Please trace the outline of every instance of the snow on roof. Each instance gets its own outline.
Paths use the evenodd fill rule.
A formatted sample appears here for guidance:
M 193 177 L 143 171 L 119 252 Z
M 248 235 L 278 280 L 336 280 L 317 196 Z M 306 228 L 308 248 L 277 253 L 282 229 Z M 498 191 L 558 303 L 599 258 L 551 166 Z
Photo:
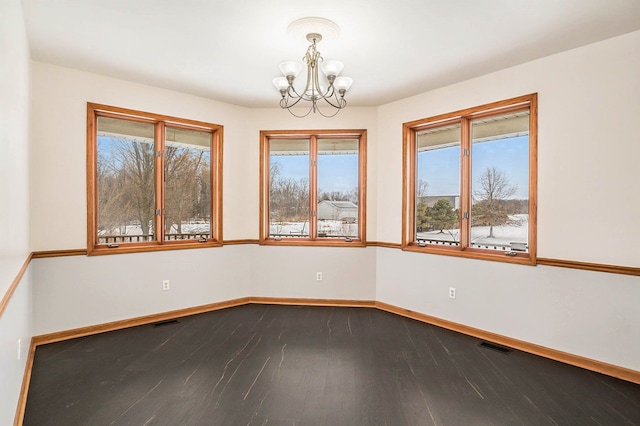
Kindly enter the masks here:
M 320 202 L 325 202 L 330 204 L 338 209 L 353 208 L 357 209 L 357 205 L 350 201 L 338 201 L 324 200 Z

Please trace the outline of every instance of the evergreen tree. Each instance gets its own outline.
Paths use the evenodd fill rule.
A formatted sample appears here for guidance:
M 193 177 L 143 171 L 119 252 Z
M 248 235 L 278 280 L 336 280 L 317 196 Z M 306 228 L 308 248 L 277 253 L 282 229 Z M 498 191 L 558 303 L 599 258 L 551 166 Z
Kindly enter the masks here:
M 449 200 L 445 199 L 440 199 L 431 207 L 426 207 L 426 221 L 429 227 L 433 229 L 439 229 L 442 234 L 444 229 L 455 228 L 459 220 L 459 213 L 454 209 Z

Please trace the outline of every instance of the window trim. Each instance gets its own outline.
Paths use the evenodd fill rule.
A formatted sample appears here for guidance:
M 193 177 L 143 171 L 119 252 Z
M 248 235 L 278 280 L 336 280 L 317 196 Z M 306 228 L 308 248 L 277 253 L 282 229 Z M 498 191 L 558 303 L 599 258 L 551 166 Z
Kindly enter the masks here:
M 537 256 L 537 118 L 538 114 L 537 93 L 517 97 L 409 122 L 403 123 L 403 188 L 402 211 L 402 250 L 436 254 L 530 265 L 535 265 Z M 416 179 L 417 157 L 416 132 L 422 130 L 456 122 L 461 124 L 461 133 L 460 150 L 470 149 L 471 141 L 470 120 L 528 109 L 530 113 L 529 118 L 529 218 L 528 241 L 529 251 L 525 253 L 517 253 L 513 256 L 507 256 L 502 252 L 470 247 L 470 226 L 468 218 L 460 217 L 461 229 L 467 229 L 466 233 L 461 231 L 460 246 L 420 246 L 416 241 L 415 231 L 416 227 Z M 470 212 L 471 206 L 471 157 L 461 155 L 461 163 L 460 213 Z
M 87 143 L 86 147 L 87 161 L 87 255 L 93 255 L 186 249 L 222 246 L 222 180 L 223 126 L 215 124 L 100 104 L 87 102 Z M 211 213 L 210 226 L 211 236 L 205 243 L 194 240 L 164 240 L 164 223 L 163 215 L 155 214 L 154 227 L 158 230 L 155 241 L 128 243 L 121 244 L 116 247 L 110 247 L 105 243 L 98 243 L 97 233 L 98 225 L 97 186 L 97 117 L 122 119 L 155 125 L 156 151 L 164 151 L 164 135 L 165 127 L 205 131 L 211 133 L 210 169 L 211 185 Z M 164 161 L 156 155 L 155 168 L 156 210 L 163 208 L 164 192 Z
M 313 246 L 346 247 L 366 247 L 366 201 L 367 197 L 366 188 L 367 131 L 363 129 L 350 129 L 346 130 L 260 130 L 260 230 L 259 245 Z M 358 238 L 354 238 L 350 241 L 334 238 L 317 238 L 317 220 L 312 220 L 314 208 L 313 204 L 317 197 L 317 169 L 312 173 L 313 168 L 310 164 L 309 192 L 310 237 L 293 237 L 279 240 L 269 237 L 269 183 L 270 159 L 269 143 L 270 139 L 310 139 L 309 154 L 310 163 L 317 160 L 317 139 L 343 139 L 347 138 L 358 139 L 359 143 L 358 172 L 359 199 L 358 212 Z

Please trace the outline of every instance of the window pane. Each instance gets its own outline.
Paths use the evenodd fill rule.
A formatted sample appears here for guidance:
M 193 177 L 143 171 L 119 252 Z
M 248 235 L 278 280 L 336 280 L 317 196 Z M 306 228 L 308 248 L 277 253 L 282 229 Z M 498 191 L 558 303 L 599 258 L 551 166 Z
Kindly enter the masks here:
M 420 243 L 459 246 L 460 237 L 460 123 L 416 132 L 417 146 L 416 183 L 416 231 L 416 241 Z
M 270 165 L 269 176 L 269 236 L 282 238 L 289 237 L 309 237 L 309 140 L 269 140 Z
M 358 160 L 359 143 L 357 139 L 319 139 L 318 144 L 318 162 L 317 175 L 318 183 L 317 232 L 319 238 L 358 238 L 358 187 L 359 183 L 358 176 L 359 171 Z
M 102 117 L 98 117 L 97 132 L 97 198 L 98 220 L 97 240 L 99 244 L 112 243 L 116 244 L 149 241 L 155 241 L 154 228 L 155 211 L 154 166 L 155 157 L 154 124 Z
M 524 111 L 472 121 L 472 149 L 471 228 L 470 241 L 471 247 L 499 250 L 528 251 L 529 155 L 529 111 Z
M 206 239 L 211 238 L 211 177 L 210 173 L 211 159 L 211 133 L 200 131 L 172 128 L 166 127 L 165 132 L 165 175 L 164 224 L 165 240 Z

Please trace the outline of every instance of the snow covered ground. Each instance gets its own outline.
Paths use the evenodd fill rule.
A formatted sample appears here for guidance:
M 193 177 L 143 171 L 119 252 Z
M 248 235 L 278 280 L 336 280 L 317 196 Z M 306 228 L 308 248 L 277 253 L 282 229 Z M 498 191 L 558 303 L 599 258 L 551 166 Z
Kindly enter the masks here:
M 490 230 L 490 226 L 476 226 L 471 228 L 471 242 L 473 246 L 494 247 L 510 246 L 511 242 L 527 243 L 528 239 L 528 214 L 519 214 L 510 216 L 511 219 L 518 224 L 493 227 L 494 238 L 489 238 Z M 459 240 L 459 229 L 449 229 L 442 232 L 438 231 L 422 232 L 417 233 L 417 239 L 422 239 L 434 241 L 453 242 Z
M 523 214 L 509 216 L 515 222 L 520 222 L 516 225 L 498 226 L 493 227 L 494 238 L 489 238 L 489 226 L 477 226 L 471 228 L 471 241 L 474 246 L 507 247 L 513 242 L 528 243 L 528 214 Z M 358 237 L 358 223 L 344 223 L 338 220 L 324 220 L 318 222 L 318 232 L 319 236 L 336 237 L 342 237 L 347 236 Z M 270 224 L 270 235 L 278 235 L 283 237 L 308 236 L 309 232 L 309 222 L 279 222 Z M 416 238 L 434 241 L 449 242 L 455 242 L 459 240 L 459 229 L 450 229 L 450 230 L 423 232 L 417 233 Z M 182 224 L 182 234 L 208 234 L 211 226 L 207 223 Z M 141 235 L 143 230 L 138 226 L 128 226 L 119 233 L 110 233 L 109 236 L 120 235 Z M 173 227 L 170 233 L 177 233 L 177 229 Z M 107 235 L 100 233 L 101 238 Z
M 126 227 L 122 227 L 116 232 L 113 230 L 107 234 L 105 231 L 98 232 L 100 237 L 113 236 L 129 235 L 133 236 L 138 235 L 142 235 L 142 230 L 140 226 L 136 225 L 127 225 Z M 208 234 L 211 226 L 207 223 L 191 223 L 189 224 L 182 224 L 182 234 Z M 169 233 L 177 233 L 177 227 L 174 225 Z
M 332 236 L 341 237 L 345 236 L 356 237 L 358 236 L 358 224 L 352 223 L 344 223 L 338 220 L 323 220 L 318 222 L 318 232 L 319 236 Z M 309 232 L 309 223 L 305 221 L 306 222 L 279 222 L 270 224 L 270 235 L 278 235 L 283 237 L 290 236 L 308 236 Z

